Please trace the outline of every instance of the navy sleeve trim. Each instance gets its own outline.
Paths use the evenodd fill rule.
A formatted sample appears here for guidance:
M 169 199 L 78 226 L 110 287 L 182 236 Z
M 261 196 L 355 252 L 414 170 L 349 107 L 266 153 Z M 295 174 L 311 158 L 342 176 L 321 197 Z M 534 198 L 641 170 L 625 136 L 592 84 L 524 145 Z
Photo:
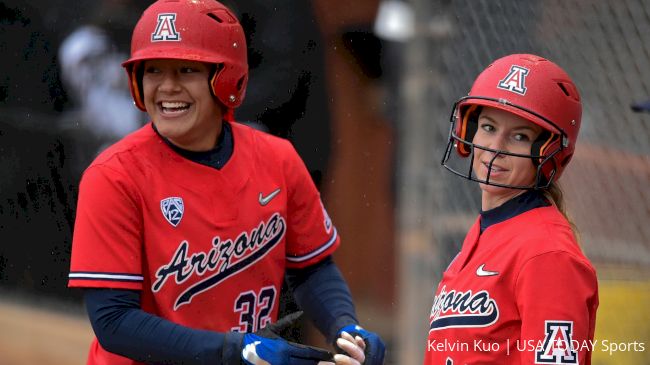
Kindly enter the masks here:
M 143 276 L 138 274 L 118 273 L 94 272 L 69 272 L 69 279 L 74 280 L 100 280 L 115 281 L 138 282 L 143 282 Z

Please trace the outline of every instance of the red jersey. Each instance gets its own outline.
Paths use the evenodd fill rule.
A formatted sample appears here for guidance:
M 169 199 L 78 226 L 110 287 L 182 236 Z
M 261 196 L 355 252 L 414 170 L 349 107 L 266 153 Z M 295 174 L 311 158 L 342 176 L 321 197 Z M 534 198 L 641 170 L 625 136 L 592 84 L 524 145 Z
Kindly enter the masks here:
M 277 318 L 279 295 L 286 268 L 300 268 L 316 263 L 333 252 L 339 244 L 339 238 L 321 202 L 320 197 L 305 166 L 289 142 L 236 123 L 231 123 L 234 145 L 231 159 L 219 170 L 185 159 L 172 150 L 149 124 L 107 149 L 86 170 L 81 181 L 73 241 L 69 286 L 141 290 L 141 306 L 144 311 L 192 328 L 219 331 L 254 331 Z M 106 352 L 94 339 L 90 353 L 88 364 L 136 364 L 130 360 Z
M 554 206 L 532 209 L 502 222 L 490 226 L 480 235 L 480 218 L 475 223 L 466 237 L 460 252 L 444 273 L 436 292 L 429 320 L 430 325 L 424 365 L 493 364 L 590 364 L 598 301 L 596 273 L 576 242 L 568 222 Z

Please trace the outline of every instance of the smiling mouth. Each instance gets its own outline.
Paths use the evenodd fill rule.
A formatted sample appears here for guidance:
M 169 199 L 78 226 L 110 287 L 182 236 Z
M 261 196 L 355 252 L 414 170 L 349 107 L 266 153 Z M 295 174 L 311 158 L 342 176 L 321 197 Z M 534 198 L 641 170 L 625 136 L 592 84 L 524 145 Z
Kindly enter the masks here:
M 499 166 L 493 164 L 491 168 L 490 167 L 489 163 L 485 162 L 481 162 L 482 164 L 486 169 L 487 170 L 492 172 L 490 173 L 499 173 L 508 171 L 508 170 Z
M 164 114 L 178 114 L 183 112 L 189 109 L 190 108 L 190 104 L 189 103 L 181 102 L 160 102 L 159 105 L 161 109 Z

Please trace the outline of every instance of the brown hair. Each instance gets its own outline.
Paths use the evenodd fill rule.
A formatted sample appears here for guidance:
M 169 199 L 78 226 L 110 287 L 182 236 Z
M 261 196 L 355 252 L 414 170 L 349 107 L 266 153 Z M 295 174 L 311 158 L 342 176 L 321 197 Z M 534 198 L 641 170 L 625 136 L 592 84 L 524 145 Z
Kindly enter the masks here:
M 577 227 L 573 221 L 570 217 L 567 212 L 562 189 L 557 182 L 553 181 L 549 186 L 549 187 L 543 190 L 544 196 L 554 205 L 555 205 L 565 218 L 569 224 L 577 241 L 579 241 L 579 233 Z

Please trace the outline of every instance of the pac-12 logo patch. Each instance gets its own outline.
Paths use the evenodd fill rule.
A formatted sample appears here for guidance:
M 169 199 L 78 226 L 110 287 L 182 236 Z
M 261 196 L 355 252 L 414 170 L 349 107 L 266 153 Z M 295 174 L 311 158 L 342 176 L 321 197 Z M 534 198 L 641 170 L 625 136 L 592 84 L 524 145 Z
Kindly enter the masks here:
M 172 226 L 177 227 L 181 220 L 183 215 L 184 210 L 184 206 L 183 199 L 179 197 L 169 197 L 164 199 L 160 201 L 161 210 L 165 218 Z
M 523 67 L 515 65 L 512 65 L 510 69 L 508 74 L 501 80 L 499 82 L 497 86 L 500 89 L 506 90 L 524 96 L 527 90 L 526 83 L 526 78 L 529 73 L 529 70 Z
M 545 321 L 545 329 L 546 335 L 542 346 L 536 351 L 535 364 L 578 364 L 578 354 L 572 346 L 572 337 L 573 321 Z
M 176 13 L 162 13 L 158 15 L 158 19 L 156 27 L 151 37 L 151 42 L 164 41 L 181 41 L 180 34 L 177 30 L 175 22 L 176 20 Z

